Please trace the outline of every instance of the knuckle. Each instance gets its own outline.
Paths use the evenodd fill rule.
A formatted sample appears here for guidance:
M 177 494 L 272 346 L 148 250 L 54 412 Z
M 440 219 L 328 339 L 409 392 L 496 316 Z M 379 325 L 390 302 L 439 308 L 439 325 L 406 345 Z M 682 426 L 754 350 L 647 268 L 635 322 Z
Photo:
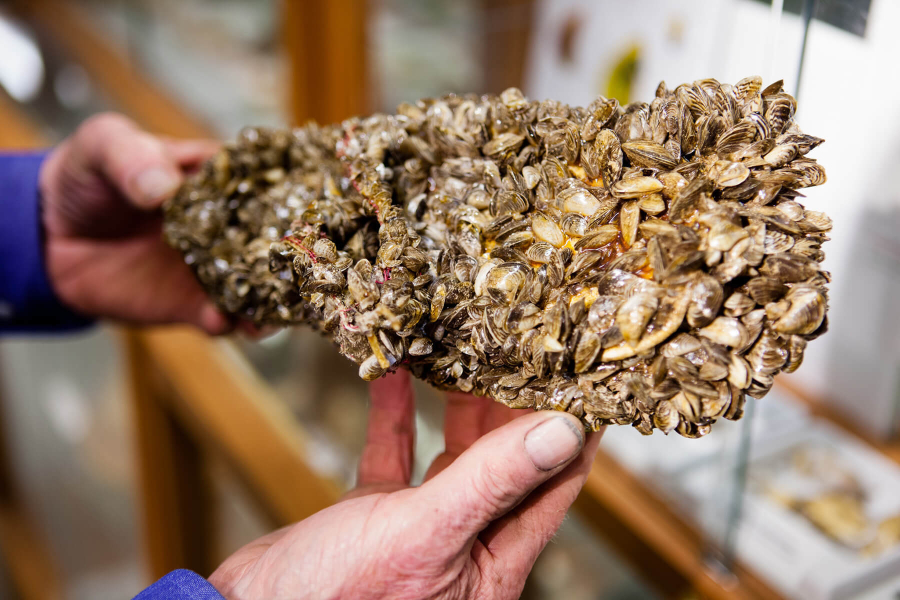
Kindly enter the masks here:
M 511 469 L 507 468 L 507 464 L 487 463 L 480 468 L 478 474 L 473 483 L 473 492 L 478 503 L 493 512 L 499 511 L 510 504 L 516 497 L 518 488 L 510 474 Z
M 86 120 L 80 129 L 83 131 L 93 132 L 114 130 L 126 127 L 133 127 L 134 123 L 131 119 L 119 113 L 109 111 L 96 114 Z
M 505 564 L 498 561 L 491 561 L 490 563 L 479 567 L 479 574 L 475 592 L 464 597 L 479 600 L 513 600 L 520 597 L 522 587 L 529 570 L 522 573 L 522 569 Z
M 524 511 L 516 515 L 516 520 L 519 527 L 529 539 L 540 540 L 541 544 L 546 544 L 554 535 L 555 529 L 548 530 L 547 525 L 541 515 L 534 512 Z

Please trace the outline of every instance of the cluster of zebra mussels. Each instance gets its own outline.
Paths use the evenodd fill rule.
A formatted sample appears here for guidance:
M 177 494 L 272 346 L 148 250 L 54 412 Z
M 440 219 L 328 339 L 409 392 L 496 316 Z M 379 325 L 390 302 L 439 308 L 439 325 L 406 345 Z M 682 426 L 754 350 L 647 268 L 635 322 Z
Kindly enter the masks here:
M 509 406 L 568 411 L 593 430 L 607 424 L 630 424 L 646 435 L 656 428 L 690 437 L 703 436 L 717 418 L 740 418 L 746 396 L 765 396 L 776 373 L 798 368 L 807 342 L 825 331 L 829 274 L 819 268 L 831 219 L 800 204 L 800 189 L 825 183 L 825 171 L 806 154 L 824 140 L 802 133 L 793 120 L 797 102 L 776 83 L 764 88 L 757 76 L 730 85 L 707 79 L 669 89 L 662 82 L 653 101 L 627 104 L 600 97 L 586 107 L 571 107 L 552 100 L 529 101 L 515 88 L 496 96 L 452 95 L 399 106 L 396 114 L 350 119 L 338 125 L 279 130 L 248 128 L 204 165 L 165 207 L 165 234 L 223 310 L 259 324 L 312 325 L 331 338 L 368 381 L 400 367 L 437 386 L 488 396 Z

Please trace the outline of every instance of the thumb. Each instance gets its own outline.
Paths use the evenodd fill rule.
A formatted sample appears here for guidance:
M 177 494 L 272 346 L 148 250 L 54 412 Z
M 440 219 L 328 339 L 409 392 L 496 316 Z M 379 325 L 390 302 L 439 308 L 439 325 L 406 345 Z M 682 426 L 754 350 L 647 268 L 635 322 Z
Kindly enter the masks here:
M 182 174 L 174 156 L 160 139 L 142 130 L 131 120 L 121 115 L 110 113 L 94 117 L 78 130 L 76 145 L 84 149 L 89 166 L 99 172 L 111 182 L 134 207 L 147 210 L 156 208 L 168 197 L 173 194 L 182 181 Z
M 489 524 L 515 507 L 538 486 L 558 473 L 577 456 L 584 445 L 585 435 L 580 421 L 568 413 L 543 411 L 517 419 L 481 438 L 448 467 L 418 489 L 415 505 L 430 514 L 419 522 L 433 523 L 432 539 L 441 539 L 451 548 L 458 548 L 471 540 Z

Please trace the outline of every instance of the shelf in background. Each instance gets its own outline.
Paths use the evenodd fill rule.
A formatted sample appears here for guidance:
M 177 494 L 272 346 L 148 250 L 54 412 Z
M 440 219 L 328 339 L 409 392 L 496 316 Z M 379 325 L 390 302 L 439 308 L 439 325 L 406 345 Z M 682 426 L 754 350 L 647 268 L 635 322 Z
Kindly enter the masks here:
M 900 465 L 900 439 L 886 441 L 877 439 L 860 428 L 844 415 L 826 402 L 808 393 L 791 378 L 783 376 L 776 381 L 776 387 L 784 390 L 808 409 L 811 414 L 833 424 L 867 444 L 883 455 Z

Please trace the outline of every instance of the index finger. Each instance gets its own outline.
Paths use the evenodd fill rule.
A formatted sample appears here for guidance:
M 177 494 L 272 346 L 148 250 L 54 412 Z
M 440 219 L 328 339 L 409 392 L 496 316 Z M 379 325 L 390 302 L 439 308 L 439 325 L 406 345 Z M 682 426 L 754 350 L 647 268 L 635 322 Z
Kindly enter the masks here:
M 445 449 L 432 463 L 423 479 L 427 481 L 439 473 L 482 436 L 520 416 L 533 412 L 529 409 L 512 409 L 487 397 L 478 397 L 464 392 L 449 392 L 447 396 L 445 411 L 444 427 Z
M 521 409 L 513 409 L 497 401 L 492 401 L 487 411 L 484 419 L 482 428 L 483 430 L 482 435 L 502 426 L 516 418 L 535 411 L 529 408 Z
M 426 482 L 440 472 L 483 435 L 486 417 L 493 401 L 489 398 L 479 397 L 461 392 L 448 392 L 446 398 L 444 425 L 444 451 L 432 462 L 424 478 Z
M 372 382 L 370 386 L 370 405 L 365 446 L 360 461 L 358 472 L 358 485 L 385 484 L 393 484 L 408 485 L 412 474 L 415 432 L 415 402 L 411 379 L 408 372 L 402 370 Z
M 99 174 L 115 187 L 130 204 L 142 210 L 154 210 L 177 189 L 183 178 L 181 170 L 163 142 L 159 138 L 144 131 L 133 121 L 124 116 L 112 113 L 104 113 L 91 118 L 80 127 L 72 137 L 72 142 L 75 149 L 74 156 L 82 162 L 87 171 Z
M 192 171 L 199 167 L 202 163 L 216 154 L 222 147 L 221 142 L 210 139 L 183 139 L 162 138 L 163 143 L 169 153 L 174 159 L 177 164 L 185 171 Z

